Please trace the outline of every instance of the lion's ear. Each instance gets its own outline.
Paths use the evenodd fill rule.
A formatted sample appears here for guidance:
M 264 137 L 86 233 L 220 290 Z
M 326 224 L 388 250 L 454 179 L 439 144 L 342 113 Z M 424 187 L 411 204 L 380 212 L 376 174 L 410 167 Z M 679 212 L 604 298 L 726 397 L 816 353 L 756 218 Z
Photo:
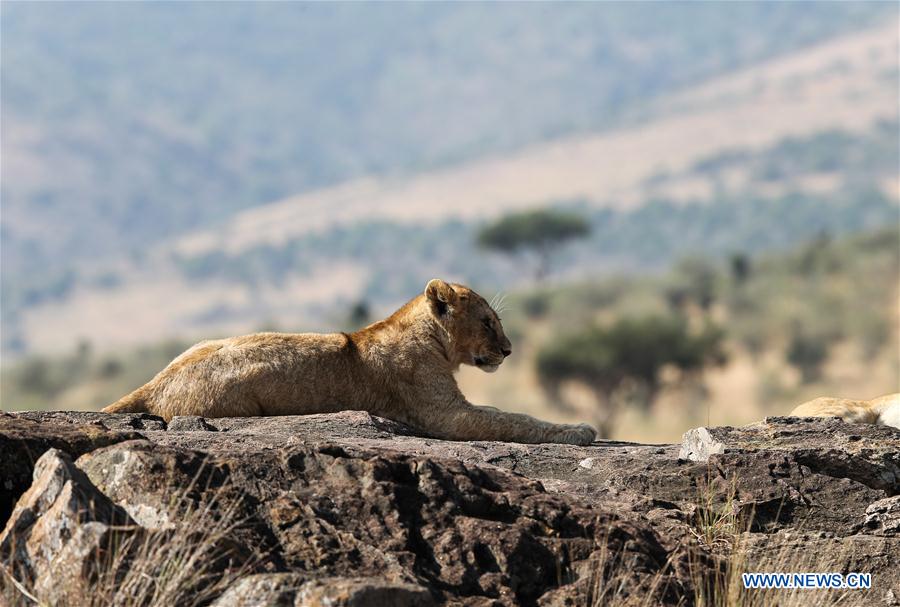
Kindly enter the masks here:
M 457 302 L 458 297 L 455 291 L 451 285 L 439 279 L 432 279 L 426 286 L 424 293 L 426 297 L 431 303 L 435 310 L 440 315 L 444 315 L 450 307 L 454 306 Z

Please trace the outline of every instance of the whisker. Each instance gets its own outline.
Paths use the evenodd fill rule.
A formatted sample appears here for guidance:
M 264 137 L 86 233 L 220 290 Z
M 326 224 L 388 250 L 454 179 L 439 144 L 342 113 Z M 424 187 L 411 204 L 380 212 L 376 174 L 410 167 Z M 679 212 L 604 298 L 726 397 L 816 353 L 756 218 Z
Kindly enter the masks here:
M 491 301 L 490 306 L 498 315 L 504 308 L 506 297 L 506 293 L 502 292 L 497 292 L 499 293 L 495 294 Z
M 507 299 L 507 295 L 504 291 L 504 293 L 502 293 L 499 301 L 498 302 L 498 307 L 502 309 L 503 310 L 505 310 L 507 306 L 505 305 L 507 304 L 506 297 Z

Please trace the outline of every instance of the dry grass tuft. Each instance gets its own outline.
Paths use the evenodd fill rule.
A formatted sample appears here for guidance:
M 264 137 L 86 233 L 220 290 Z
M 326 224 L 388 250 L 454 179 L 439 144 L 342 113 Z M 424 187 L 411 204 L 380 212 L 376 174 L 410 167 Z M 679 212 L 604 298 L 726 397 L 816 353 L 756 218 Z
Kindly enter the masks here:
M 136 525 L 110 526 L 104 546 L 89 556 L 81 574 L 82 582 L 49 589 L 40 587 L 17 571 L 4 567 L 0 582 L 0 603 L 7 605 L 53 605 L 57 607 L 155 606 L 160 605 L 187 607 L 207 605 L 242 576 L 253 572 L 265 556 L 236 542 L 236 533 L 247 521 L 239 516 L 240 500 L 223 499 L 230 488 L 226 485 L 205 493 L 199 501 L 189 497 L 193 485 L 172 499 L 183 516 L 168 530 L 149 530 Z
M 743 513 L 737 500 L 736 477 L 726 492 L 717 494 L 711 483 L 707 483 L 705 491 L 700 500 L 691 532 L 697 540 L 699 550 L 692 551 L 690 560 L 694 594 L 692 603 L 698 607 L 803 607 L 813 604 L 824 607 L 843 604 L 848 592 L 835 590 L 783 589 L 744 589 L 742 574 L 746 573 L 769 572 L 830 572 L 841 571 L 841 554 L 823 554 L 807 549 L 796 549 L 784 543 L 773 552 L 753 550 L 753 543 L 763 537 L 758 533 L 753 533 L 755 512 Z M 775 533 L 764 536 L 767 542 L 777 543 L 780 536 Z M 711 561 L 716 561 L 719 567 L 710 567 Z
M 726 490 L 716 489 L 714 483 L 707 483 L 698 497 L 695 513 L 686 540 L 670 552 L 669 560 L 647 581 L 637 582 L 635 562 L 624 557 L 625 551 L 614 552 L 604 543 L 592 568 L 588 604 L 594 607 L 638 607 L 656 605 L 664 597 L 678 604 L 701 607 L 796 607 L 858 604 L 860 590 L 744 589 L 742 574 L 761 572 L 842 572 L 847 549 L 821 551 L 812 549 L 802 541 L 793 545 L 787 538 L 804 535 L 801 529 L 771 534 L 751 533 L 754 517 L 743 512 L 737 499 L 736 482 L 732 482 Z M 766 545 L 774 545 L 767 551 Z

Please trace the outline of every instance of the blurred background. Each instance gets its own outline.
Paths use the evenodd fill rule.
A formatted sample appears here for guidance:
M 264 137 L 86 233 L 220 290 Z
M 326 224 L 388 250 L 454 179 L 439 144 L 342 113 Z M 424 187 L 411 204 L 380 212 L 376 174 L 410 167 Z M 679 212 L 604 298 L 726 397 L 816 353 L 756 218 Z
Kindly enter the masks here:
M 436 276 L 470 285 L 487 298 L 504 295 L 501 314 L 515 353 L 495 375 L 464 367 L 458 379 L 471 401 L 560 421 L 589 420 L 620 440 L 676 441 L 689 426 L 749 423 L 820 395 L 868 398 L 899 389 L 898 285 L 900 273 L 898 10 L 894 3 L 589 3 L 565 4 L 33 3 L 0 3 L 2 31 L 2 408 L 98 409 L 145 382 L 184 348 L 200 339 L 264 330 L 322 331 L 355 329 L 390 313 Z

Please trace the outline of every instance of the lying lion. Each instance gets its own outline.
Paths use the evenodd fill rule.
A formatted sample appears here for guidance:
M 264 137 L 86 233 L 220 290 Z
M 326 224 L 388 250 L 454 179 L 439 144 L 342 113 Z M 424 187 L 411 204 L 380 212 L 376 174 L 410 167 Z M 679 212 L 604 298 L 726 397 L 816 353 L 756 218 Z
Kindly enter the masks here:
M 177 415 L 216 417 L 290 415 L 334 412 L 349 409 L 360 409 L 407 424 L 430 435 L 449 440 L 485 440 L 530 443 L 548 442 L 587 445 L 595 439 L 596 431 L 587 424 L 567 425 L 547 423 L 528 416 L 470 404 L 460 392 L 453 375 L 461 364 L 473 365 L 487 372 L 495 371 L 512 350 L 496 313 L 483 298 L 469 288 L 435 279 L 428 282 L 425 291 L 387 318 L 352 334 L 298 334 L 264 333 L 200 342 L 179 356 L 149 382 L 103 410 L 110 413 L 149 412 L 168 420 Z
M 839 417 L 848 422 L 881 424 L 900 428 L 900 393 L 895 393 L 868 400 L 857 400 L 828 397 L 821 397 L 801 404 L 791 412 L 791 416 L 800 417 Z

